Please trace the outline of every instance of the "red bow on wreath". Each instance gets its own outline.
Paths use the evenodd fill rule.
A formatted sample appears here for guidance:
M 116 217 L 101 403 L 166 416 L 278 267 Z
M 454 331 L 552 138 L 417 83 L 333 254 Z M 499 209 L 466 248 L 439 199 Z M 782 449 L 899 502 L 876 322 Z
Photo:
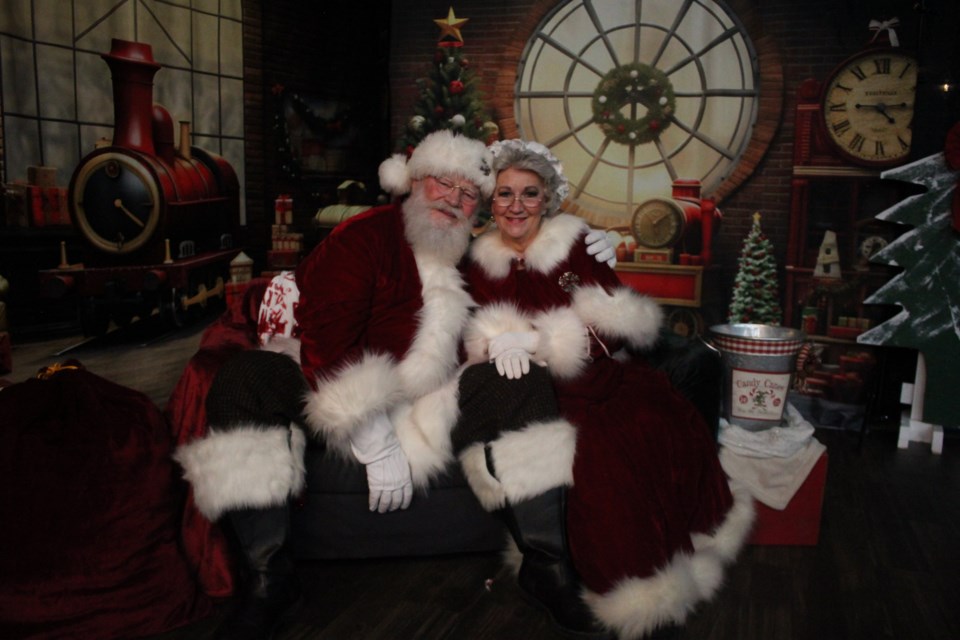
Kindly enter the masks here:
M 960 122 L 957 122 L 947 133 L 944 150 L 945 160 L 948 167 L 952 170 L 956 170 L 960 169 Z M 951 204 L 952 218 L 952 228 L 960 234 L 960 178 L 958 178 L 957 185 L 955 186 Z

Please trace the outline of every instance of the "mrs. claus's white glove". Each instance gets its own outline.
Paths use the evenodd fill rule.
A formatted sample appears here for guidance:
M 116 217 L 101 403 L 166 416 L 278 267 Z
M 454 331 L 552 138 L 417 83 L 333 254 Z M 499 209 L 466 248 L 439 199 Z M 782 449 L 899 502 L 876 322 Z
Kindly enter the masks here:
M 488 357 L 495 362 L 498 373 L 510 379 L 518 379 L 530 371 L 530 356 L 536 352 L 539 342 L 539 333 L 532 331 L 525 332 L 509 332 L 501 334 L 491 340 L 488 346 Z
M 606 262 L 611 268 L 615 267 L 617 263 L 615 251 L 605 231 L 596 229 L 589 232 L 585 238 L 587 254 L 594 256 L 597 262 Z
M 369 494 L 369 509 L 381 513 L 407 508 L 411 503 L 413 495 L 411 473 L 408 461 L 401 447 L 390 419 L 384 414 L 378 414 L 373 420 L 353 430 L 350 435 L 351 450 L 358 461 L 366 466 Z

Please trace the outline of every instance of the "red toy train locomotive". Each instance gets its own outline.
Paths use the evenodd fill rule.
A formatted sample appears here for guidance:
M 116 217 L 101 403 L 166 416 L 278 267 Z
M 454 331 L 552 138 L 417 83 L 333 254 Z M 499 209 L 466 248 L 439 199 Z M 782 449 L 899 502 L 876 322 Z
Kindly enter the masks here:
M 239 183 L 233 168 L 222 157 L 189 144 L 189 125 L 181 122 L 179 147 L 175 147 L 172 117 L 164 107 L 153 104 L 153 77 L 162 66 L 154 61 L 150 45 L 114 39 L 110 53 L 102 55 L 111 70 L 114 96 L 114 135 L 112 143 L 86 155 L 74 171 L 67 190 L 71 220 L 85 244 L 84 264 L 68 265 L 65 255 L 59 268 L 42 273 L 45 293 L 53 297 L 75 292 L 81 299 L 81 322 L 85 335 L 102 334 L 111 320 L 122 325 L 134 317 L 164 312 L 179 325 L 187 311 L 214 296 L 222 297 L 230 261 L 239 251 L 232 247 L 239 223 Z

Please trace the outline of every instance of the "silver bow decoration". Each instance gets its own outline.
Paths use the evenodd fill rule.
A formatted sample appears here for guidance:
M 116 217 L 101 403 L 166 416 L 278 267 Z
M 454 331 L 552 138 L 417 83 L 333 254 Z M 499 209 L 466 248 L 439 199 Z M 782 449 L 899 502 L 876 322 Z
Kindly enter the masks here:
M 894 17 L 884 21 L 875 20 L 871 20 L 869 24 L 869 29 L 875 32 L 870 42 L 874 42 L 881 32 L 887 31 L 891 47 L 899 47 L 898 37 L 894 28 L 899 25 L 899 19 Z

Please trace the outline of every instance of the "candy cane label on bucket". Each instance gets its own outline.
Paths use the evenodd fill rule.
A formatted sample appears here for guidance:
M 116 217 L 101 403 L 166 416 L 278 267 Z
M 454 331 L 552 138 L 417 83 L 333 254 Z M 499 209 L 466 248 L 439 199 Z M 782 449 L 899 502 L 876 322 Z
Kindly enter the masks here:
M 733 369 L 731 373 L 731 400 L 730 405 L 732 418 L 779 421 L 782 417 L 790 382 L 790 373 L 775 373 Z

